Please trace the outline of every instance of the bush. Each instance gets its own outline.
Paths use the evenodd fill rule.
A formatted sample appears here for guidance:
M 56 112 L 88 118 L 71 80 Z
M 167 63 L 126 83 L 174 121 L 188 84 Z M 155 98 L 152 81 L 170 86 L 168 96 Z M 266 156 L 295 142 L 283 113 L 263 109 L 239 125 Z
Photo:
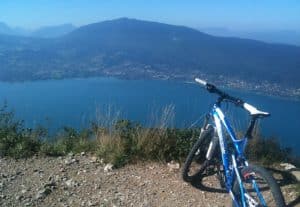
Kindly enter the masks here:
M 279 143 L 277 139 L 273 138 L 265 139 L 259 136 L 255 136 L 253 139 L 249 140 L 246 150 L 246 153 L 249 159 L 252 160 L 259 161 L 263 163 L 268 165 L 273 163 L 276 162 L 290 162 L 291 160 L 290 156 L 291 152 L 292 151 L 288 148 L 282 148 Z
M 157 160 L 162 161 L 179 160 L 186 156 L 191 147 L 191 143 L 199 134 L 199 130 L 195 129 L 181 129 L 159 128 L 146 128 L 142 127 L 138 124 L 125 120 L 116 121 L 112 131 L 106 130 L 100 127 L 93 127 L 99 130 L 97 133 L 97 139 L 98 147 L 97 154 L 107 162 L 111 162 L 116 166 L 121 166 L 129 162 L 137 160 Z
M 93 124 L 90 128 L 79 131 L 69 127 L 65 127 L 57 134 L 53 137 L 47 136 L 47 132 L 44 128 L 40 127 L 33 130 L 25 128 L 22 121 L 16 121 L 12 112 L 8 111 L 6 105 L 0 109 L 0 156 L 8 156 L 16 158 L 27 157 L 40 153 L 49 156 L 61 156 L 70 153 L 90 152 L 94 152 L 104 160 L 113 164 L 118 167 L 130 162 L 138 160 L 157 160 L 167 162 L 171 160 L 182 161 L 187 155 L 200 133 L 200 128 L 188 129 L 167 128 L 164 120 L 159 122 L 159 126 L 153 128 L 143 127 L 139 124 L 126 120 L 113 121 L 113 125 L 104 127 Z M 291 157 L 291 151 L 286 148 L 282 148 L 276 139 L 263 139 L 256 135 L 249 142 L 246 149 L 247 156 L 252 160 L 263 162 L 265 164 L 270 164 L 274 162 L 290 162 L 299 166 L 299 160 Z M 162 117 L 168 117 L 167 115 Z
M 83 130 L 80 132 L 72 128 L 68 127 L 64 127 L 62 131 L 54 138 L 53 137 L 53 141 L 47 141 L 42 144 L 41 149 L 41 153 L 46 155 L 53 156 L 60 156 L 65 155 L 71 152 L 74 153 L 79 153 L 83 151 L 87 151 L 91 152 L 95 151 L 95 143 L 92 139 L 91 137 L 92 135 L 92 131 L 87 129 Z
M 46 132 L 44 129 L 40 128 L 33 130 L 25 128 L 22 121 L 16 121 L 14 118 L 14 113 L 7 110 L 6 105 L 0 109 L 0 156 L 8 156 L 16 158 L 27 157 L 31 156 L 39 151 L 41 144 L 41 139 L 45 136 Z

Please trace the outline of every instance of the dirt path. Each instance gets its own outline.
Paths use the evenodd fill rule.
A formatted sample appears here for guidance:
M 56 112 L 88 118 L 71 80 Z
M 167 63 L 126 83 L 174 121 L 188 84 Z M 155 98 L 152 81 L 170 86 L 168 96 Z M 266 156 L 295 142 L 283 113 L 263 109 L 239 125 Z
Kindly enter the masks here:
M 48 158 L 36 157 L 25 160 L 16 161 L 11 159 L 0 158 L 0 205 L 5 206 L 113 206 L 199 206 L 204 207 L 231 206 L 231 202 L 228 196 L 221 189 L 215 176 L 205 177 L 205 182 L 208 188 L 213 187 L 215 192 L 202 191 L 182 181 L 179 170 L 170 169 L 166 164 L 153 163 L 129 165 L 117 170 L 107 171 L 104 170 L 104 165 L 97 161 L 96 158 L 88 155 L 73 156 L 54 158 Z M 296 198 L 296 194 L 292 189 L 292 184 L 286 183 L 282 189 L 290 206 L 300 206 Z

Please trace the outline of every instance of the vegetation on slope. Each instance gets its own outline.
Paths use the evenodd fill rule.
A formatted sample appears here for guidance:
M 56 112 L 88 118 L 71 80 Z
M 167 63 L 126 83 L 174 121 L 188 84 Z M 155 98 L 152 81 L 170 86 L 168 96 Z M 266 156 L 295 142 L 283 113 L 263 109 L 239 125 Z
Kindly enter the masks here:
M 14 114 L 3 107 L 0 111 L 0 156 L 7 156 L 17 158 L 25 158 L 36 154 L 50 156 L 59 156 L 71 153 L 90 152 L 96 154 L 107 162 L 113 163 L 117 167 L 118 167 L 130 162 L 151 160 L 158 161 L 165 161 L 176 160 L 181 161 L 185 158 L 199 134 L 200 128 L 181 129 L 173 128 L 168 128 L 163 125 L 154 128 L 144 127 L 137 123 L 126 120 L 120 120 L 113 122 L 111 126 L 106 127 L 93 123 L 90 128 L 78 131 L 72 128 L 65 127 L 54 136 L 50 137 L 45 129 L 41 127 L 34 129 L 25 128 L 22 121 L 15 120 Z M 282 148 L 275 139 L 263 139 L 256 137 L 250 141 L 246 150 L 247 154 L 250 159 L 263 162 L 267 164 L 286 161 L 295 163 L 295 159 L 292 158 L 290 150 Z

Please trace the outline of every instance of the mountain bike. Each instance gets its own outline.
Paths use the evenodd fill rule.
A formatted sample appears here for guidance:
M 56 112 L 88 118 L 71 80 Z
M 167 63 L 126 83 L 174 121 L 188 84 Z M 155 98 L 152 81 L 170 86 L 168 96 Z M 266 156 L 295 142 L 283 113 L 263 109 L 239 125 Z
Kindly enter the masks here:
M 261 167 L 255 165 L 249 164 L 245 156 L 244 152 L 248 139 L 252 139 L 252 132 L 258 119 L 270 116 L 270 113 L 262 111 L 238 98 L 231 96 L 219 89 L 214 85 L 197 78 L 194 80 L 205 87 L 207 91 L 218 95 L 217 99 L 208 113 L 206 114 L 203 127 L 201 129 L 200 135 L 196 142 L 189 153 L 185 162 L 182 173 L 183 179 L 187 182 L 198 180 L 206 174 L 212 166 L 217 168 L 217 174 L 221 184 L 229 194 L 232 200 L 232 205 L 236 207 L 265 207 L 269 206 L 274 207 L 280 207 L 285 206 L 284 198 L 276 181 L 268 171 Z M 248 111 L 250 115 L 250 122 L 243 139 L 238 139 L 228 120 L 221 109 L 222 102 L 229 102 Z

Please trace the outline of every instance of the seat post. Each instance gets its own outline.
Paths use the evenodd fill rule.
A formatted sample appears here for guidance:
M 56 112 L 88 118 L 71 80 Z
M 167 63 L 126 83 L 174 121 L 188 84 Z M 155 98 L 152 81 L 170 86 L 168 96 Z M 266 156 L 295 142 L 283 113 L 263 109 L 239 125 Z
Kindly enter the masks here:
M 250 140 L 252 137 L 252 132 L 256 123 L 257 117 L 258 116 L 252 115 L 251 118 L 249 126 L 246 132 L 245 137 L 249 138 Z

